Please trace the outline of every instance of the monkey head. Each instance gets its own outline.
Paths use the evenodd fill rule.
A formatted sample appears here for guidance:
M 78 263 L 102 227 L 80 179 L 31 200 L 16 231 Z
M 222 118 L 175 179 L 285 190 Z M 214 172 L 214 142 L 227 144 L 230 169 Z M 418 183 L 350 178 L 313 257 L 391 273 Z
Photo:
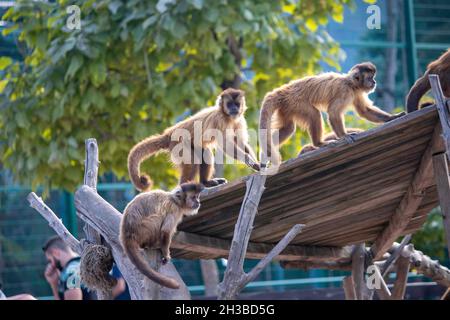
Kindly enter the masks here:
M 221 93 L 218 98 L 218 104 L 217 104 L 224 114 L 232 118 L 237 118 L 241 116 L 245 112 L 246 106 L 245 99 L 245 95 L 244 91 L 232 88 L 228 88 Z
M 173 193 L 173 197 L 176 203 L 182 208 L 187 209 L 188 212 L 184 215 L 191 215 L 196 213 L 200 207 L 200 202 L 199 197 L 204 188 L 203 184 L 198 183 L 194 183 L 188 182 L 189 183 L 184 183 L 180 185 L 175 189 Z
M 375 77 L 377 72 L 376 67 L 373 63 L 369 62 L 363 62 L 352 67 L 349 73 L 356 87 L 363 90 L 367 92 L 374 92 L 376 85 Z

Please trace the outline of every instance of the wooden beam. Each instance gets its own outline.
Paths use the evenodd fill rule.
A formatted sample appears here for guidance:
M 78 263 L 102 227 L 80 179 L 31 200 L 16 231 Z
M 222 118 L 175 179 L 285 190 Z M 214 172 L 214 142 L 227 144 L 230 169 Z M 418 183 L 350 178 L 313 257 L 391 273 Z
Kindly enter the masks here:
M 396 262 L 397 269 L 396 272 L 396 278 L 392 292 L 391 300 L 403 300 L 404 298 L 405 293 L 407 284 L 408 273 L 410 268 L 410 262 L 408 258 L 403 257 L 399 257 L 399 258 Z
M 446 238 L 447 243 L 447 247 L 450 255 L 450 185 L 448 165 L 447 161 L 447 157 L 445 153 L 441 153 L 433 156 L 433 166 L 434 174 L 436 181 L 440 204 Z
M 385 252 L 389 249 L 394 242 L 402 233 L 419 207 L 425 195 L 424 191 L 431 183 L 433 177 L 432 168 L 432 152 L 441 148 L 442 143 L 442 139 L 440 135 L 441 130 L 439 125 L 435 129 L 431 140 L 421 159 L 419 167 L 406 193 L 402 199 L 399 205 L 391 217 L 388 224 L 378 236 L 371 248 L 371 254 L 375 260 L 380 259 Z
M 171 244 L 171 248 L 202 254 L 210 254 L 212 258 L 227 258 L 231 245 L 231 240 L 227 240 L 179 231 L 174 237 Z M 318 262 L 346 260 L 350 258 L 351 253 L 351 249 L 347 247 L 342 248 L 334 247 L 307 246 L 299 245 L 289 245 L 274 259 L 288 261 L 309 260 Z M 246 258 L 251 259 L 261 259 L 271 251 L 275 245 L 273 244 L 249 242 L 247 247 Z M 176 253 L 172 255 L 176 258 Z
M 350 262 L 319 262 L 307 260 L 302 261 L 280 261 L 280 266 L 286 269 L 299 269 L 307 271 L 307 270 L 314 269 L 338 270 L 346 270 L 351 271 L 352 267 Z

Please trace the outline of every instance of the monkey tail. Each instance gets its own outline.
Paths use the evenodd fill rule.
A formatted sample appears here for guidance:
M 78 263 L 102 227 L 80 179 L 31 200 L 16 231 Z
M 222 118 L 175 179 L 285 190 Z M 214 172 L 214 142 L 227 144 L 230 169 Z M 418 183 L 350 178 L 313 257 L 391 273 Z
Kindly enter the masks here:
M 428 73 L 425 73 L 422 77 L 418 79 L 410 90 L 407 96 L 406 101 L 406 107 L 407 113 L 410 113 L 414 111 L 418 110 L 418 105 L 421 98 L 431 87 L 428 77 Z
M 145 261 L 142 257 L 139 252 L 139 248 L 136 242 L 131 240 L 122 239 L 123 243 L 123 247 L 126 254 L 139 271 L 153 281 L 163 286 L 173 289 L 178 289 L 180 286 L 177 281 L 169 277 L 165 276 L 158 272 L 152 269 Z
M 277 108 L 277 105 L 270 96 L 266 96 L 263 101 L 260 113 L 259 126 L 259 137 L 261 152 L 261 158 L 260 160 L 262 164 L 267 164 L 268 161 L 272 154 L 273 145 L 271 129 L 272 117 Z M 276 161 L 280 162 L 280 159 L 277 157 Z
M 157 135 L 149 137 L 143 140 L 134 146 L 131 150 L 128 156 L 128 169 L 130 178 L 135 187 L 140 191 L 144 191 L 148 190 L 152 187 L 153 183 L 149 176 L 145 174 L 140 174 L 140 165 L 142 161 L 148 158 L 156 153 L 160 150 L 169 148 L 170 139 L 168 136 L 163 134 L 164 135 Z

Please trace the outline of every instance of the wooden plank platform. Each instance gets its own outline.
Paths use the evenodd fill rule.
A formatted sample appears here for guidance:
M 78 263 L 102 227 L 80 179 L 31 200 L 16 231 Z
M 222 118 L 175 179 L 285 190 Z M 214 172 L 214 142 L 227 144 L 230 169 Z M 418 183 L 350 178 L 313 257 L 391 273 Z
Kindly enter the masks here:
M 305 224 L 303 230 L 291 243 L 279 259 L 300 260 L 305 259 L 305 247 L 310 247 L 311 260 L 315 259 L 315 251 L 318 259 L 330 250 L 340 250 L 346 246 L 362 242 L 373 243 L 388 225 L 391 217 L 398 209 L 419 168 L 424 153 L 430 143 L 434 132 L 440 126 L 435 105 L 358 134 L 352 144 L 343 140 L 283 163 L 278 173 L 268 177 L 254 225 L 248 257 L 258 258 L 284 236 L 295 223 Z M 227 257 L 227 246 L 231 241 L 234 228 L 245 191 L 245 183 L 247 176 L 227 184 L 207 190 L 202 197 L 202 206 L 198 215 L 185 219 L 178 229 L 182 232 L 175 237 L 172 253 L 173 257 L 191 259 Z M 419 205 L 401 234 L 407 234 L 420 229 L 431 209 L 439 205 L 434 179 L 428 179 L 423 183 L 424 195 Z M 348 259 L 348 252 L 344 250 L 334 256 L 336 260 Z M 263 248 L 257 255 L 258 248 Z

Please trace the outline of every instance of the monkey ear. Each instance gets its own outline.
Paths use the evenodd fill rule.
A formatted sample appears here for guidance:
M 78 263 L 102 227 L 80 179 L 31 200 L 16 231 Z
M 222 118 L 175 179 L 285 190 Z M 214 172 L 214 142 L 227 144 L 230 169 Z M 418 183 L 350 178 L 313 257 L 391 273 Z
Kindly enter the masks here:
M 175 197 L 180 200 L 184 199 L 183 198 L 183 191 L 180 189 L 178 189 L 175 193 Z
M 360 81 L 360 73 L 359 72 L 355 72 L 353 75 L 353 79 L 357 81 Z

